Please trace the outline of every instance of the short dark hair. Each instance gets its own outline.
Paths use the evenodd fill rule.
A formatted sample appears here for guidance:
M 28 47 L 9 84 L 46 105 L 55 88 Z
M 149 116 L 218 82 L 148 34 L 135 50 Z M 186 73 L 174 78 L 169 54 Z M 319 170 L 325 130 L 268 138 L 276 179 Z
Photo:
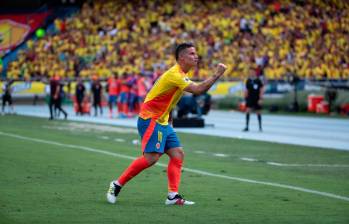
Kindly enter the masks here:
M 177 62 L 180 53 L 184 50 L 191 47 L 193 47 L 195 46 L 191 43 L 182 43 L 176 46 L 175 55 L 176 60 Z

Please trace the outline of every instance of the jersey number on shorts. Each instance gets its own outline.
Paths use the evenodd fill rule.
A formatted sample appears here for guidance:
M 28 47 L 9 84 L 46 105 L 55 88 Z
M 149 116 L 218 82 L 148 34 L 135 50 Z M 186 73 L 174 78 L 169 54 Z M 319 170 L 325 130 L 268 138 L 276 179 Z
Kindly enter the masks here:
M 158 142 L 162 142 L 162 137 L 163 135 L 161 131 L 158 131 Z

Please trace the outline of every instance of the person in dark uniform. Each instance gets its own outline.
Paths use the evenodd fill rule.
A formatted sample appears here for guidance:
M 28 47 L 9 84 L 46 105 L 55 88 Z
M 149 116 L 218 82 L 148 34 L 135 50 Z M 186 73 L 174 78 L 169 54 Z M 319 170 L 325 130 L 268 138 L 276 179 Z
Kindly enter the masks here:
M 5 112 L 5 108 L 7 102 L 8 106 L 9 104 L 10 110 L 13 114 L 14 111 L 12 97 L 12 92 L 13 90 L 11 85 L 13 84 L 13 80 L 8 80 L 3 84 L 2 91 L 3 89 L 2 102 L 2 111 L 3 115 Z
M 58 117 L 60 116 L 60 112 L 63 112 L 66 120 L 67 117 L 67 114 L 62 107 L 62 104 L 64 100 L 66 93 L 65 95 L 64 86 L 65 85 L 64 82 L 60 81 L 59 84 L 59 95 L 57 99 L 55 101 L 55 107 L 54 105 L 55 112 L 55 116 Z
M 255 69 L 251 67 L 249 70 L 249 77 L 246 82 L 245 90 L 246 112 L 246 127 L 242 130 L 245 131 L 249 131 L 249 127 L 250 113 L 251 111 L 255 111 L 257 115 L 259 127 L 259 131 L 262 131 L 262 118 L 261 116 L 262 102 L 264 90 L 264 86 L 261 80 L 257 77 Z
M 102 95 L 102 90 L 103 88 L 100 82 L 98 77 L 94 77 L 93 80 L 91 88 L 92 96 L 93 94 L 93 99 L 94 115 L 97 116 L 98 114 L 98 106 L 101 115 L 103 114 L 102 103 L 101 105 Z
M 62 96 L 61 92 L 63 87 L 63 85 L 61 85 L 59 76 L 55 75 L 55 76 L 51 78 L 50 83 L 50 97 L 49 102 L 50 118 L 48 119 L 53 120 L 54 118 L 54 111 L 57 110 L 60 112 L 64 113 L 64 117 L 66 120 L 68 115 L 67 112 L 63 110 L 61 106 Z
M 78 107 L 76 114 L 79 115 L 83 115 L 83 102 L 85 95 L 85 88 L 84 83 L 83 83 L 81 78 L 79 76 L 78 81 L 78 82 L 76 86 L 75 97 L 76 95 L 76 100 Z

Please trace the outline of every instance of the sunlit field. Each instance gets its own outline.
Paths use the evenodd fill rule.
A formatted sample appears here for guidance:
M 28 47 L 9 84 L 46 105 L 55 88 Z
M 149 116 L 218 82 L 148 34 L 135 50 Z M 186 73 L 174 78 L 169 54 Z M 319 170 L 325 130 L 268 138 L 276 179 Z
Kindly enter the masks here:
M 45 119 L 11 115 L 0 116 L 0 223 L 168 223 L 331 223 L 349 223 L 349 152 L 236 139 L 184 134 L 178 134 L 186 154 L 181 186 L 181 195 L 196 202 L 195 206 L 185 207 L 165 206 L 164 202 L 167 196 L 166 155 L 161 158 L 158 165 L 146 170 L 126 185 L 122 191 L 116 204 L 107 204 L 105 195 L 111 180 L 117 178 L 133 159 L 141 154 L 138 135 L 135 129 L 66 121 L 49 121 Z

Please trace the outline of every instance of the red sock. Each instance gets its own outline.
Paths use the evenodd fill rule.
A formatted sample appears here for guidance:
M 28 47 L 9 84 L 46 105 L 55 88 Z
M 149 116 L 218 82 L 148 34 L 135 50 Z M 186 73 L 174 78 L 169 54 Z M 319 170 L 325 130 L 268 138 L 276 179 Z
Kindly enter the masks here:
M 122 174 L 118 179 L 118 182 L 122 185 L 124 185 L 130 180 L 137 175 L 142 171 L 150 166 L 148 162 L 144 156 L 141 156 L 132 162 L 129 166 Z
M 183 161 L 180 159 L 175 157 L 171 157 L 173 158 L 170 158 L 167 171 L 168 179 L 168 191 L 171 192 L 178 192 L 181 176 L 181 170 Z

